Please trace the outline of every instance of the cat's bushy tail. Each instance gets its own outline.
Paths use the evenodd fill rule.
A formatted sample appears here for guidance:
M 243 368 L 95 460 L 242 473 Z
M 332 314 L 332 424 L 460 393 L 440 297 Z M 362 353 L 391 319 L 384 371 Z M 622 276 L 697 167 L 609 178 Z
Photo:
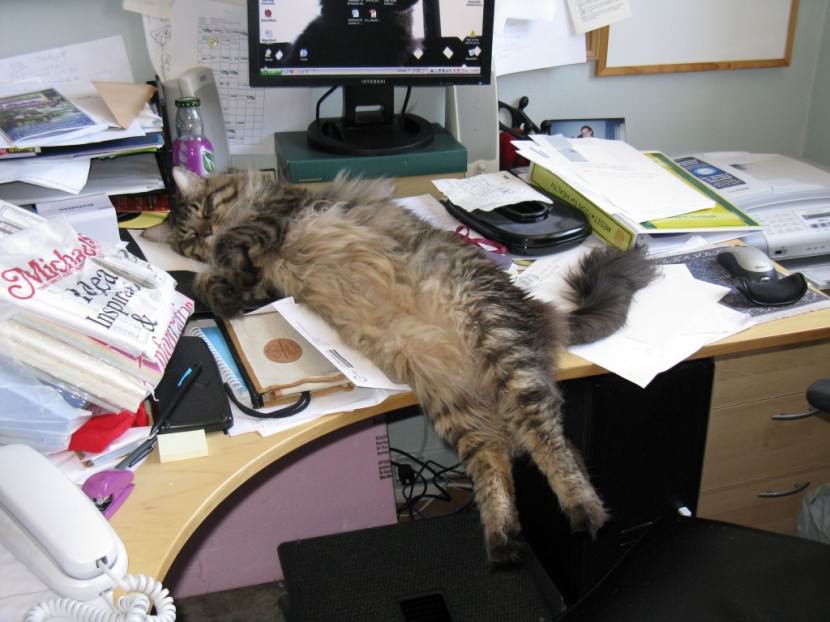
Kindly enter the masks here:
M 652 281 L 656 274 L 656 265 L 645 257 L 644 251 L 639 248 L 627 251 L 622 251 L 609 247 L 595 249 L 585 256 L 566 278 L 566 282 L 570 289 L 568 297 L 575 307 L 568 317 L 570 337 L 568 342 L 573 345 L 593 342 L 608 336 L 624 325 L 633 295 Z

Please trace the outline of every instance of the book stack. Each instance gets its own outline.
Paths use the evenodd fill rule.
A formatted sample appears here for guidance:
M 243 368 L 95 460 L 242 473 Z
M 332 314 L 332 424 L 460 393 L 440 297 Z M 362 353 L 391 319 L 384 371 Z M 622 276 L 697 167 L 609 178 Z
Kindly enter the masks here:
M 321 152 L 308 145 L 306 131 L 288 131 L 275 133 L 275 144 L 278 174 L 281 180 L 315 190 L 324 188 L 340 171 L 347 171 L 350 175 L 368 178 L 386 177 L 395 179 L 396 196 L 413 196 L 432 193 L 440 196 L 431 182 L 435 179 L 465 177 L 467 169 L 467 149 L 445 129 L 434 123 L 434 139 L 430 144 L 420 148 L 389 155 L 365 156 L 351 156 Z
M 0 350 L 10 369 L 21 369 L 41 383 L 71 399 L 76 406 L 99 412 L 136 411 L 160 381 L 193 307 L 193 301 L 177 292 L 174 279 L 167 273 L 139 259 L 119 247 L 108 247 L 74 230 L 65 219 L 45 219 L 0 200 Z M 0 439 L 8 443 L 10 427 L 0 423 Z M 0 401 L 5 400 L 6 387 L 0 387 Z

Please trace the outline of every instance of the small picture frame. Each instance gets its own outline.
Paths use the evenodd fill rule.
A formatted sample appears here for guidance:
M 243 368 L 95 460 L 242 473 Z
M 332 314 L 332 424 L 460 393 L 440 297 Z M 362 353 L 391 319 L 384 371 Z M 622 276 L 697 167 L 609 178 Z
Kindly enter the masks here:
M 561 134 L 567 138 L 591 137 L 615 140 L 625 140 L 625 119 L 621 117 L 575 117 L 573 118 L 547 119 L 541 122 L 540 127 L 543 132 L 550 135 Z

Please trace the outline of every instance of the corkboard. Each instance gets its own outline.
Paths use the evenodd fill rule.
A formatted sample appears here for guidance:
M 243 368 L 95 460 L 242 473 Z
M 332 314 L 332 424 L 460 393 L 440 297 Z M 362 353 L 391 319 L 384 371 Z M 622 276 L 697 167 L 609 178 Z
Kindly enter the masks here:
M 790 64 L 799 0 L 696 0 L 692 2 L 681 0 L 630 0 L 632 11 L 631 17 L 597 31 L 597 53 L 596 76 L 606 76 L 786 66 Z

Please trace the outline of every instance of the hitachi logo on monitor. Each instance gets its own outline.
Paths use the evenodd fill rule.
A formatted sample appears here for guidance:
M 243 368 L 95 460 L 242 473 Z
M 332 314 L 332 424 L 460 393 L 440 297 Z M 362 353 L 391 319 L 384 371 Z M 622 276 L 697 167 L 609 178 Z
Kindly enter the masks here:
M 379 85 L 386 84 L 386 79 L 382 78 L 365 78 L 360 80 L 360 84 L 371 85 Z

